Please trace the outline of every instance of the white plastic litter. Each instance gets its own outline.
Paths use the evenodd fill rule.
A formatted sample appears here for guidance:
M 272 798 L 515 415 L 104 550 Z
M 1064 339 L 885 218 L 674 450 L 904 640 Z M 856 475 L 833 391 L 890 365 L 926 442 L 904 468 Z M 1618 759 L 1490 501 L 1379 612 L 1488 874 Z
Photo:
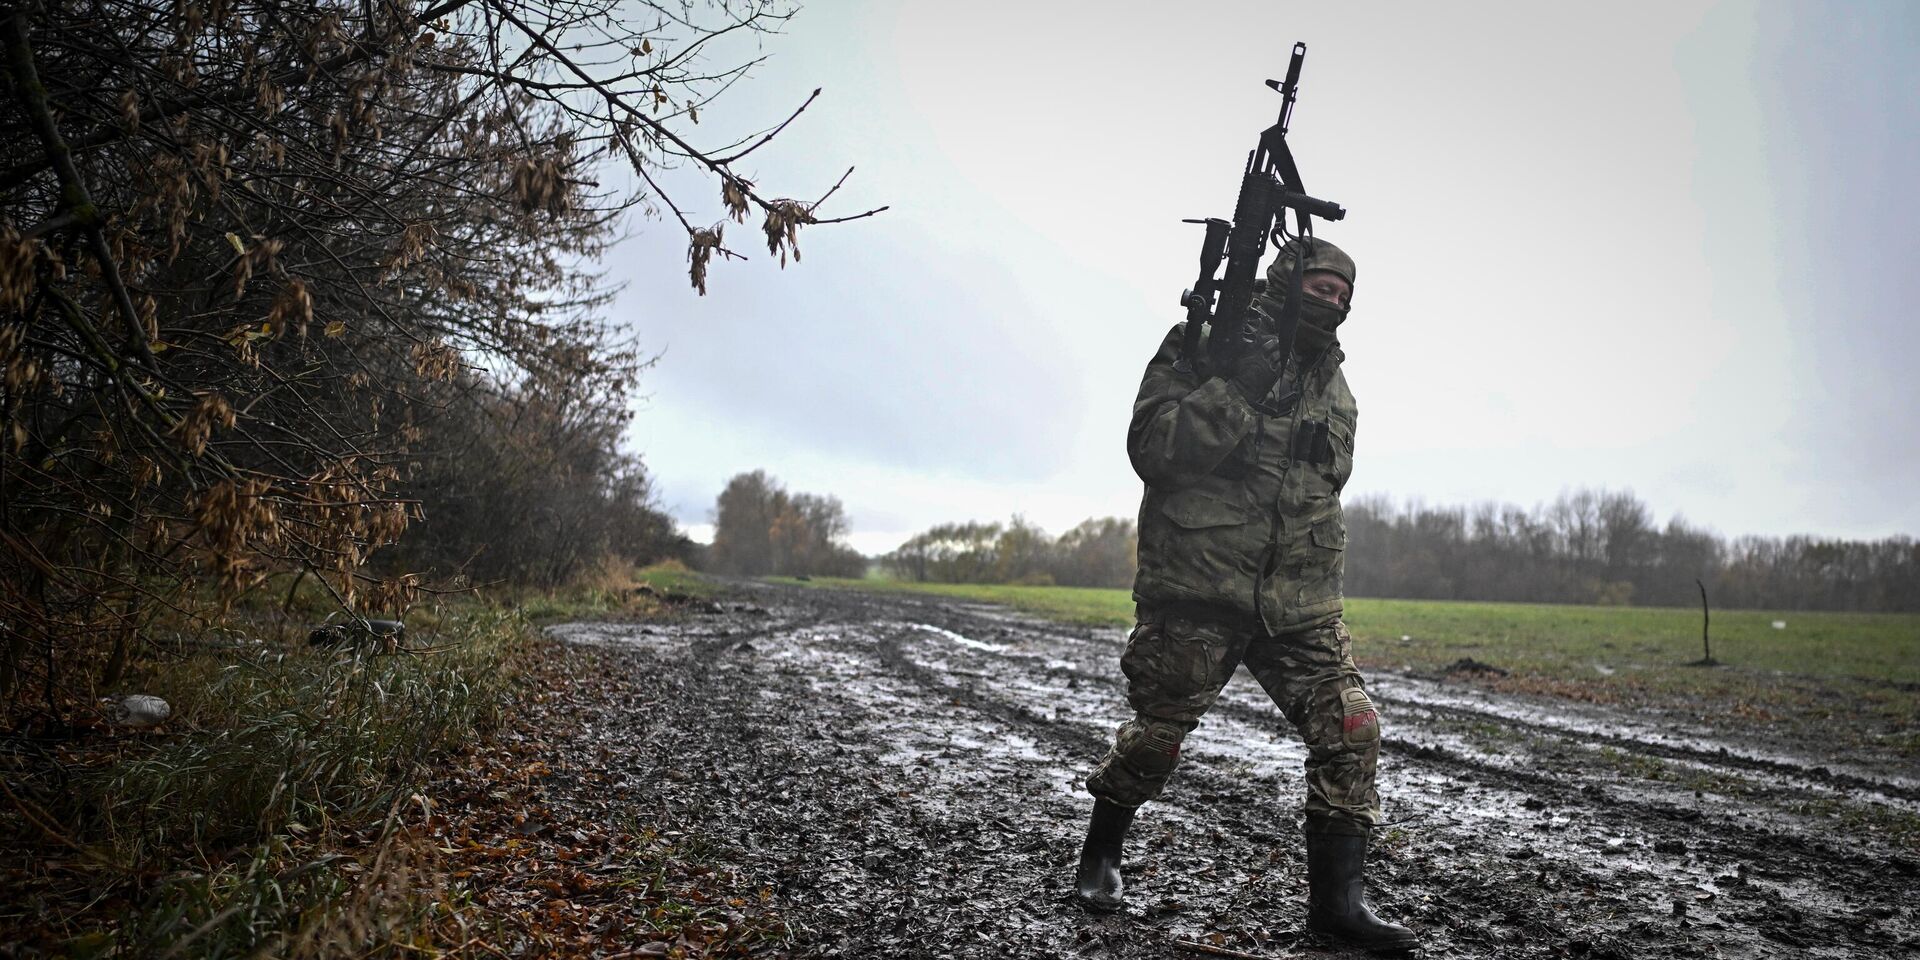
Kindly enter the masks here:
M 103 698 L 101 703 L 109 721 L 115 725 L 136 728 L 153 727 L 169 718 L 171 711 L 170 705 L 160 697 L 141 694 L 134 694 Z

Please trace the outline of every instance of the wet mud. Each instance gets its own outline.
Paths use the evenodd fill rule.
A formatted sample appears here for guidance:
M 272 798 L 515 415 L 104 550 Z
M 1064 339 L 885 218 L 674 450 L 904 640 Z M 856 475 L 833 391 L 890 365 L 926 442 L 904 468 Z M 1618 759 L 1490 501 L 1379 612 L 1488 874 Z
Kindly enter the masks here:
M 697 836 L 718 864 L 761 883 L 795 935 L 789 952 L 808 957 L 1194 957 L 1193 942 L 1265 957 L 1349 955 L 1304 933 L 1304 861 L 1297 823 L 1303 748 L 1255 683 L 1241 674 L 1183 748 L 1183 763 L 1163 799 L 1142 809 L 1127 845 L 1128 909 L 1113 916 L 1089 916 L 1071 901 L 1068 882 L 1091 802 L 1079 786 L 1126 715 L 1117 663 L 1123 631 L 1055 625 L 996 608 L 937 598 L 748 584 L 726 600 L 669 622 L 564 624 L 549 629 L 556 640 L 594 646 L 641 681 L 644 737 L 608 736 L 600 757 L 617 792 L 656 824 Z M 1920 783 L 1883 770 L 1843 768 L 1809 742 L 1799 755 L 1760 734 L 1746 742 L 1597 707 L 1502 695 L 1460 679 L 1375 673 L 1368 677 L 1387 732 L 1379 782 L 1387 816 L 1369 865 L 1370 895 L 1380 912 L 1420 930 L 1426 957 L 1920 957 L 1920 864 L 1897 826 L 1920 815 Z

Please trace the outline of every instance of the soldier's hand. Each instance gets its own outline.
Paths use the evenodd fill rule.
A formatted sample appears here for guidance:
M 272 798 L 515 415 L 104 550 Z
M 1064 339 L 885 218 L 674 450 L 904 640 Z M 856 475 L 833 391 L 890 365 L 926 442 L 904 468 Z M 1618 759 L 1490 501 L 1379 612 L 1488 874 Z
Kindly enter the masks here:
M 1226 371 L 1226 380 L 1248 401 L 1257 402 L 1263 399 L 1272 389 L 1282 372 L 1278 338 L 1270 334 L 1263 334 L 1245 341 Z

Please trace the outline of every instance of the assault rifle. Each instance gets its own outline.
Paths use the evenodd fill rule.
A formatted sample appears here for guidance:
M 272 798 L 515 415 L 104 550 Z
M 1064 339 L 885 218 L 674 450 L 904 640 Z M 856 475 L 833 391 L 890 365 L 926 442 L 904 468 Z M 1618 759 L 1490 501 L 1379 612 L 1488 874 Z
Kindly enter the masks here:
M 1286 139 L 1306 47 L 1304 43 L 1295 43 L 1285 81 L 1266 80 L 1267 85 L 1285 97 L 1276 124 L 1262 132 L 1256 148 L 1249 154 L 1232 221 L 1209 218 L 1182 222 L 1205 224 L 1198 283 L 1182 293 L 1181 302 L 1187 313 L 1181 369 L 1199 369 L 1203 376 L 1225 370 L 1240 350 L 1248 348 L 1245 321 L 1255 295 L 1258 270 L 1270 237 L 1277 245 L 1287 242 L 1286 210 L 1293 209 L 1298 227 L 1294 235 L 1310 241 L 1313 217 L 1339 222 L 1347 212 L 1336 203 L 1308 196 Z M 1284 358 L 1290 357 L 1299 317 L 1305 258 L 1296 256 L 1290 282 L 1291 290 L 1277 328 Z M 1201 345 L 1202 324 L 1210 325 L 1212 331 L 1204 354 Z M 1226 262 L 1225 274 L 1216 278 L 1223 258 Z

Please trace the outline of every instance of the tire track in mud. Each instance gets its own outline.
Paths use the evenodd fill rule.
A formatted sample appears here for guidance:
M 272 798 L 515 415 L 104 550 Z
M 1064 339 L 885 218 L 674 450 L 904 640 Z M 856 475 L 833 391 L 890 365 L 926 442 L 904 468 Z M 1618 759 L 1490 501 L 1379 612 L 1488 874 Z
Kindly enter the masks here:
M 1148 955 L 1167 956 L 1173 939 L 1197 940 L 1213 934 L 1234 934 L 1258 943 L 1289 944 L 1306 939 L 1299 929 L 1305 915 L 1298 840 L 1288 843 L 1292 826 L 1278 827 L 1266 813 L 1274 806 L 1256 782 L 1199 764 L 1183 770 L 1184 788 L 1144 811 L 1129 841 L 1129 912 L 1111 917 L 1089 917 L 1073 907 L 1069 914 L 1090 942 L 1102 943 L 1098 956 L 1119 956 L 1123 950 L 1159 947 Z M 1039 712 L 1024 703 L 984 693 L 974 684 L 945 679 L 956 671 L 940 671 L 914 658 L 908 650 L 918 624 L 890 624 L 877 635 L 873 651 L 885 666 L 937 699 L 956 704 L 1004 730 L 1016 731 L 1055 747 L 1055 757 L 1069 766 L 1075 798 L 1069 806 L 1068 836 L 1033 867 L 1048 874 L 1044 885 L 1058 901 L 1068 902 L 1067 882 L 1091 801 L 1077 785 L 1108 745 L 1111 736 L 1104 728 Z M 1140 943 L 1142 929 L 1155 935 L 1150 943 Z
M 1837 793 L 1878 794 L 1920 813 L 1920 781 L 1854 774 L 1822 764 L 1760 756 L 1724 745 L 1696 746 L 1671 741 L 1689 739 L 1685 734 L 1658 734 L 1659 739 L 1609 732 L 1591 725 L 1533 720 L 1519 714 L 1534 706 L 1517 697 L 1523 709 L 1496 711 L 1442 700 L 1420 688 L 1440 685 L 1435 678 L 1397 671 L 1369 670 L 1370 686 L 1393 684 L 1393 696 L 1403 705 L 1452 719 L 1484 722 L 1584 746 L 1605 746 L 1657 758 L 1692 762 L 1711 769 L 1763 774 L 1776 779 L 1783 777 Z M 1108 660 L 1116 659 L 1123 643 L 1119 638 L 1103 640 L 1063 632 L 1074 629 L 1045 624 L 1035 633 L 1097 646 Z M 1019 622 L 1016 615 L 980 616 L 982 608 L 966 604 L 955 604 L 947 608 L 948 615 L 959 614 L 982 625 Z M 1114 683 L 1111 669 L 1083 670 L 1075 671 L 1082 681 Z
M 1257 845 L 1282 845 L 1266 851 L 1269 863 L 1287 862 L 1286 873 L 1295 879 L 1283 904 L 1270 897 L 1258 905 L 1269 914 L 1286 915 L 1296 927 L 1300 911 L 1298 881 L 1301 870 L 1293 823 L 1278 828 L 1262 817 L 1258 825 L 1249 824 L 1243 812 L 1281 808 L 1271 790 L 1262 789 L 1271 778 L 1236 776 L 1212 767 L 1209 756 L 1190 753 L 1168 795 L 1143 811 L 1142 823 L 1170 816 L 1189 822 L 1217 818 L 1222 809 L 1243 815 L 1229 817 L 1228 830 L 1211 829 L 1207 839 L 1215 848 L 1208 856 L 1216 861 L 1258 862 L 1258 858 L 1225 842 L 1229 836 L 1245 836 Z M 901 624 L 884 633 L 876 647 L 882 659 L 900 675 L 919 684 L 936 696 L 961 704 L 998 723 L 1033 731 L 1075 751 L 1089 764 L 1107 746 L 1107 735 L 1081 724 L 1037 714 L 1023 703 L 983 693 L 972 684 L 948 682 L 935 670 L 909 656 L 903 638 L 912 633 L 913 624 Z M 1557 936 L 1565 927 L 1550 918 L 1509 909 L 1504 918 L 1508 926 L 1523 928 L 1533 943 L 1591 944 L 1605 935 Z M 1404 907 L 1411 884 L 1401 883 L 1375 894 L 1375 900 L 1392 910 Z M 1203 890 L 1190 883 L 1181 889 L 1202 896 L 1232 895 L 1232 890 Z M 1133 899 L 1154 898 L 1159 891 L 1134 882 Z M 1120 686 L 1110 681 L 1103 684 L 1115 704 L 1120 703 Z M 1176 932 L 1188 937 L 1203 935 L 1207 928 L 1185 928 Z M 1144 857 L 1134 854 L 1129 874 Z M 1147 908 L 1150 918 L 1163 899 Z M 1446 956 L 1445 946 L 1429 952 Z M 974 651 L 990 658 L 990 652 Z M 1277 713 L 1267 721 L 1278 721 Z
M 1757 797 L 1777 808 L 1805 801 L 1796 788 L 1859 804 L 1891 799 L 1887 806 L 1898 812 L 1920 813 L 1920 806 L 1909 800 L 1920 792 L 1885 780 L 1848 776 L 1821 767 L 1750 756 L 1724 747 L 1712 750 L 1643 740 L 1565 724 L 1527 720 L 1516 715 L 1539 706 L 1516 697 L 1520 709 L 1493 710 L 1436 702 L 1437 697 L 1418 688 L 1435 684 L 1428 678 L 1390 672 L 1374 672 L 1371 684 L 1378 696 L 1395 707 L 1391 714 L 1395 724 L 1423 720 L 1419 713 L 1463 723 L 1489 724 L 1591 753 L 1596 746 L 1691 765 L 1697 774 L 1727 774 L 1738 777 L 1743 796 L 1719 806 L 1748 808 Z M 1808 842 L 1793 828 L 1806 829 L 1810 818 L 1776 813 L 1774 819 L 1788 819 L 1787 830 L 1756 829 L 1733 818 L 1739 811 L 1690 809 L 1677 802 L 1621 799 L 1616 801 L 1668 819 L 1690 820 L 1710 816 L 1750 837 L 1755 850 L 1769 848 L 1785 837 L 1807 856 L 1824 857 L 1831 853 L 1822 844 Z M 1400 742 L 1401 751 L 1424 749 L 1477 769 L 1478 779 L 1523 778 L 1545 789 L 1555 781 L 1530 775 L 1524 768 L 1481 762 L 1464 750 L 1449 750 L 1431 742 Z M 1845 859 L 1864 859 L 1893 875 L 1920 875 L 1920 869 L 1909 856 L 1883 849 L 1843 855 Z M 1236 699 L 1231 685 L 1221 699 L 1221 707 L 1260 727 L 1273 722 L 1258 711 L 1267 707 L 1264 698 Z M 1103 672 L 1050 664 L 1049 672 L 1112 687 L 1116 704 L 1122 689 L 1110 666 Z M 1123 644 L 1117 639 L 1097 643 L 1110 664 Z M 1641 785 L 1647 793 L 1688 793 L 1674 786 L 1662 790 L 1652 783 Z M 1065 637 L 1057 627 L 1035 631 L 1051 637 Z M 1769 779 L 1756 780 L 1743 774 L 1766 773 Z M 1007 622 L 1011 617 L 986 617 L 986 622 Z M 960 607 L 951 612 L 975 613 L 978 608 Z
M 692 621 L 677 638 L 671 628 L 621 644 L 617 631 L 596 630 L 590 641 L 625 645 L 644 660 L 638 668 L 659 675 L 664 711 L 671 715 L 653 723 L 650 756 L 628 761 L 628 778 L 641 783 L 642 805 L 657 802 L 669 814 L 663 819 L 688 833 L 696 831 L 747 872 L 767 877 L 798 935 L 791 955 L 817 957 L 1000 956 L 1008 944 L 1023 956 L 1067 956 L 1051 942 L 1058 922 L 1043 924 L 1040 936 L 1022 931 L 1051 909 L 1022 884 L 996 892 L 991 917 L 937 888 L 948 866 L 983 863 L 982 853 L 1003 860 L 1005 846 L 1026 847 L 1017 826 L 1002 816 L 941 817 L 930 813 L 910 778 L 875 761 L 873 747 L 856 734 L 869 722 L 881 719 L 891 708 L 869 696 L 821 696 L 821 673 L 843 680 L 854 665 L 816 655 L 787 659 L 786 652 L 858 647 L 835 638 L 857 635 L 857 624 L 843 624 L 844 610 L 788 619 L 785 629 L 747 639 L 722 637 Z
M 782 877 L 780 891 L 809 929 L 802 956 L 1168 956 L 1168 938 L 1225 934 L 1229 946 L 1266 952 L 1312 944 L 1299 931 L 1304 906 L 1297 830 L 1277 812 L 1292 807 L 1300 753 L 1278 712 L 1249 696 L 1228 696 L 1202 726 L 1168 796 L 1144 810 L 1129 845 L 1132 908 L 1123 916 L 1090 918 L 1066 903 L 1066 881 L 1090 801 L 1077 788 L 1125 712 L 1117 670 L 1118 633 L 1040 623 L 993 609 L 946 602 L 758 586 L 752 592 L 776 612 L 755 617 L 733 608 L 647 638 L 662 675 L 692 672 L 685 705 L 692 721 L 743 737 L 758 724 L 797 732 L 759 736 L 747 750 L 702 759 L 728 772 L 690 811 L 734 811 L 750 859 Z M 1390 801 L 1421 818 L 1386 835 L 1374 860 L 1375 899 L 1431 936 L 1430 957 L 1907 956 L 1916 917 L 1900 900 L 1896 863 L 1662 802 L 1599 787 L 1590 772 L 1517 768 L 1441 728 L 1474 722 L 1517 731 L 1510 717 L 1465 712 L 1394 718 L 1408 733 L 1388 741 Z M 731 795 L 763 776 L 819 808 Z M 1651 846 L 1609 855 L 1573 836 L 1581 831 L 1649 840 Z M 1550 727 L 1532 735 L 1583 748 L 1578 735 Z M 1726 885 L 1701 881 L 1707 861 L 1727 869 Z M 845 906 L 845 890 L 865 899 L 859 909 Z
M 1546 736 L 1587 745 L 1608 746 L 1656 758 L 1689 761 L 1711 768 L 1726 769 L 1791 778 L 1804 784 L 1840 791 L 1873 793 L 1920 808 L 1920 786 L 1912 782 L 1865 776 L 1833 770 L 1826 766 L 1751 755 L 1722 746 L 1714 749 L 1646 739 L 1584 727 L 1528 720 L 1508 713 L 1414 698 L 1411 705 L 1435 715 L 1466 721 L 1490 722 L 1535 735 Z M 1384 671 L 1378 675 L 1401 681 L 1419 680 L 1430 682 L 1427 678 Z
M 1608 823 L 1615 834 L 1668 834 L 1683 831 L 1692 844 L 1662 835 L 1651 846 L 1677 842 L 1682 850 L 1698 848 L 1697 832 L 1677 825 L 1694 818 L 1667 806 L 1600 795 L 1590 785 L 1570 786 L 1549 775 L 1528 773 L 1484 762 L 1437 747 L 1400 740 L 1388 740 L 1388 751 L 1419 763 L 1442 768 L 1455 779 L 1474 779 L 1483 786 L 1530 799 L 1553 797 L 1561 807 L 1580 807 L 1590 823 Z M 1020 725 L 1054 735 L 1055 739 L 1087 748 L 1092 756 L 1105 747 L 1104 739 L 1063 722 L 1035 716 L 1019 703 L 978 693 L 973 687 L 940 681 L 934 672 L 907 657 L 897 636 L 881 642 L 882 657 L 931 691 L 964 702 L 982 714 L 1010 725 Z M 1835 879 L 1840 887 L 1852 889 L 1874 882 L 1881 872 L 1872 865 L 1863 868 L 1791 835 L 1752 832 L 1727 823 L 1718 829 L 1743 834 L 1735 844 L 1716 836 L 1719 856 L 1740 863 L 1764 857 L 1763 846 L 1791 840 L 1807 855 L 1820 856 L 1849 875 Z M 1597 869 L 1608 862 L 1590 865 L 1579 861 L 1599 859 L 1599 852 L 1563 847 L 1548 853 L 1564 870 L 1592 882 L 1617 882 L 1622 871 L 1644 871 L 1656 874 L 1667 889 L 1684 885 L 1705 892 L 1697 875 L 1686 871 L 1683 864 L 1658 863 L 1646 855 L 1636 856 L 1620 869 Z M 1189 759 L 1163 803 L 1184 807 L 1183 796 L 1197 787 L 1204 798 L 1211 793 L 1235 795 L 1237 800 L 1272 803 L 1268 796 L 1248 796 L 1247 782 Z M 1798 919 L 1797 926 L 1818 928 L 1811 939 L 1862 941 L 1838 912 L 1823 911 Z M 1274 725 L 1280 719 L 1270 707 L 1266 712 L 1240 702 L 1223 701 L 1208 718 L 1234 717 L 1253 729 Z M 1769 917 L 1786 909 L 1790 898 L 1778 890 L 1757 890 Z M 1518 848 L 1531 860 L 1537 846 L 1553 846 L 1536 838 Z M 1894 943 L 1870 938 L 1864 945 L 1890 947 Z M 1647 829 L 1658 822 L 1663 829 Z

